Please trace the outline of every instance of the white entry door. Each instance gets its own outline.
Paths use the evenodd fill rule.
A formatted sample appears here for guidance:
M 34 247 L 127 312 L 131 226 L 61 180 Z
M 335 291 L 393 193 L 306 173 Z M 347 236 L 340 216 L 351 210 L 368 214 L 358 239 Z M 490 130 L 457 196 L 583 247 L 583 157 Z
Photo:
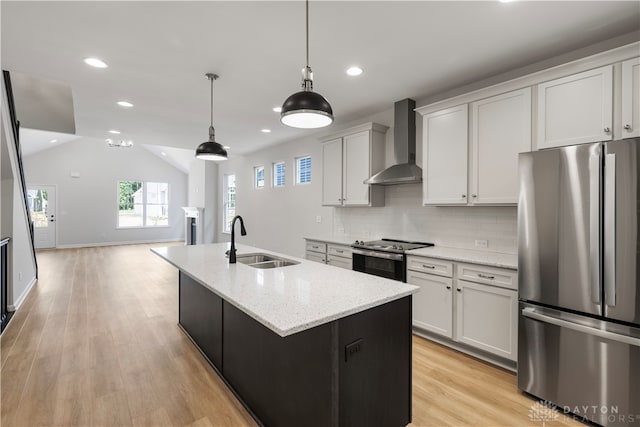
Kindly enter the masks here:
M 47 248 L 56 248 L 56 201 L 55 186 L 45 186 L 47 185 L 36 186 L 29 185 L 27 190 L 28 196 L 28 201 L 31 217 L 34 223 L 34 240 L 36 249 Z

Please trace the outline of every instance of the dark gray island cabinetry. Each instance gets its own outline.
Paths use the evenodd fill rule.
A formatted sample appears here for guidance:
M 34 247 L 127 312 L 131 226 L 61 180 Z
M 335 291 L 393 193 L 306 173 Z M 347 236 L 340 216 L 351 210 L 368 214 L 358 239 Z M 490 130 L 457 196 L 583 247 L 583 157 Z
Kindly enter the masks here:
M 182 259 L 205 259 L 204 252 L 224 254 L 224 244 L 200 246 L 160 248 L 153 250 L 179 268 L 179 324 L 259 423 L 268 426 L 405 426 L 411 419 L 411 286 L 311 262 L 259 272 L 250 266 L 207 263 L 208 267 L 197 268 Z M 353 286 L 361 294 L 354 296 L 353 289 L 344 293 L 332 287 L 340 281 L 343 287 Z M 239 246 L 239 252 L 257 252 L 262 250 Z M 327 269 L 324 280 L 318 268 Z M 341 299 L 352 298 L 348 305 Z M 303 279 L 307 274 L 315 280 Z M 315 289 L 324 283 L 325 289 Z M 352 310 L 344 309 L 351 304 Z

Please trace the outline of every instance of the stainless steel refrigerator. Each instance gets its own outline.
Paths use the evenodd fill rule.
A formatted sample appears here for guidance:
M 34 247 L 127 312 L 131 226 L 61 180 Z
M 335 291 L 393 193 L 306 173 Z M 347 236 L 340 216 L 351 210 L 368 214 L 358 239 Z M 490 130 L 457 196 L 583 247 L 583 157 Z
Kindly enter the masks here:
M 521 390 L 577 416 L 605 426 L 627 425 L 640 426 L 640 185 L 638 174 L 640 163 L 640 138 L 604 143 L 586 144 L 520 154 L 520 189 L 518 216 L 519 335 L 518 346 L 518 385 Z

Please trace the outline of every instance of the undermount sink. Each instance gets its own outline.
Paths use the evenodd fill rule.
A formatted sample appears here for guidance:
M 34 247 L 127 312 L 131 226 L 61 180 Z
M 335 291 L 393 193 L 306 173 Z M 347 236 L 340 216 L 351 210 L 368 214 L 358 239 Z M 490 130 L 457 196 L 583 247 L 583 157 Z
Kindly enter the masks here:
M 277 257 L 272 255 L 259 253 L 255 254 L 237 255 L 236 259 L 238 263 L 242 263 L 255 268 L 263 269 L 267 269 L 276 268 L 299 264 L 299 262 Z

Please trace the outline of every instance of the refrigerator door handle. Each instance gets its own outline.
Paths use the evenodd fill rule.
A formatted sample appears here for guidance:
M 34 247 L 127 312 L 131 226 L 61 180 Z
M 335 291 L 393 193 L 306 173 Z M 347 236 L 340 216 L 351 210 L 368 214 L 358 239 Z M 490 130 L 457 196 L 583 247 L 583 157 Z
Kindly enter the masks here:
M 590 335 L 596 336 L 613 341 L 635 346 L 640 348 L 640 338 L 620 334 L 587 326 L 576 323 L 538 312 L 532 307 L 526 307 L 522 309 L 522 315 L 525 317 L 554 325 Z
M 605 200 L 604 229 L 604 272 L 605 302 L 607 306 L 615 307 L 616 303 L 616 154 L 605 154 L 605 181 L 604 196 Z
M 600 228 L 601 206 L 600 198 L 601 190 L 601 156 L 592 154 L 589 158 L 589 250 L 590 268 L 591 272 L 590 277 L 590 289 L 592 302 L 599 305 L 601 302 L 600 279 Z

